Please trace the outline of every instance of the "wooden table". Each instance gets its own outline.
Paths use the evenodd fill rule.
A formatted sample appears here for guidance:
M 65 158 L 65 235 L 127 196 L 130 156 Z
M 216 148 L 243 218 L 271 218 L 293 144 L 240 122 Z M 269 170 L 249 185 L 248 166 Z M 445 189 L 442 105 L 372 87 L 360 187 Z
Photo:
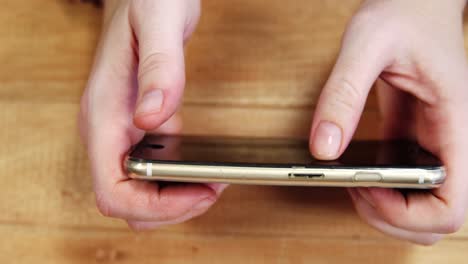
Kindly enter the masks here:
M 306 262 L 329 263 L 466 263 L 468 256 L 468 226 L 431 248 L 416 246 L 389 238 L 371 229 L 358 218 L 344 190 L 328 188 L 307 188 L 244 186 L 231 186 L 216 205 L 205 215 L 187 223 L 146 233 L 133 233 L 122 221 L 101 217 L 95 206 L 89 167 L 84 150 L 78 138 L 76 120 L 79 98 L 85 84 L 100 29 L 101 10 L 90 5 L 75 4 L 61 0 L 24 1 L 4 0 L 0 12 L 0 178 L 0 263 L 183 263 L 188 260 L 198 263 L 295 263 Z M 201 24 L 187 49 L 188 82 L 182 114 L 187 134 L 247 135 L 283 137 L 307 137 L 314 103 L 337 54 L 340 37 L 346 22 L 360 1 L 306 1 L 256 0 L 234 0 L 228 1 L 206 0 Z M 376 138 L 379 119 L 373 92 L 357 134 L 358 138 Z

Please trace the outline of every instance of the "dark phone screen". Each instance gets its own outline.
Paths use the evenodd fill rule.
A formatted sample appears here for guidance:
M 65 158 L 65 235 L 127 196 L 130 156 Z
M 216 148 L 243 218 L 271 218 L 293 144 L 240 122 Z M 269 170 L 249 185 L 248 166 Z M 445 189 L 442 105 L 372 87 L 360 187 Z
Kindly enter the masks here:
M 166 162 L 200 164 L 227 164 L 247 166 L 264 166 L 287 167 L 294 166 L 317 167 L 426 167 L 438 167 L 442 164 L 437 158 L 414 143 L 409 141 L 352 141 L 347 149 L 339 159 L 332 161 L 322 161 L 314 159 L 310 154 L 307 141 L 282 139 L 237 138 L 170 136 L 160 136 L 148 135 L 131 151 L 130 158 L 136 160 L 158 162 Z

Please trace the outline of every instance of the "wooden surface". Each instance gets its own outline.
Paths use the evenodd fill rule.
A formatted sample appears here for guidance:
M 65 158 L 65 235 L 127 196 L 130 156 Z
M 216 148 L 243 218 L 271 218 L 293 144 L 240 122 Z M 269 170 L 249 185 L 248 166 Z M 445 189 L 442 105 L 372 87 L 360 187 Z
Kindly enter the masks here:
M 25 1 L 3 0 L 0 12 L 0 178 L 0 263 L 183 263 L 188 260 L 199 263 L 299 263 L 304 262 L 327 263 L 466 263 L 468 256 L 468 224 L 460 231 L 431 248 L 415 246 L 386 237 L 365 225 L 356 215 L 343 189 L 242 186 L 231 186 L 215 206 L 205 215 L 187 223 L 146 233 L 132 233 L 122 221 L 101 217 L 95 206 L 87 160 L 77 135 L 76 118 L 79 98 L 85 84 L 99 32 L 101 11 L 89 5 L 77 5 L 64 0 L 47 0 Z M 249 135 L 288 137 L 303 137 L 307 135 L 314 103 L 336 56 L 341 32 L 359 1 L 303 1 L 259 0 L 236 0 L 229 1 L 205 0 L 201 23 L 187 49 L 188 82 L 182 115 L 185 122 L 185 134 Z M 356 137 L 361 138 L 378 137 L 375 128 L 380 122 L 373 92 Z

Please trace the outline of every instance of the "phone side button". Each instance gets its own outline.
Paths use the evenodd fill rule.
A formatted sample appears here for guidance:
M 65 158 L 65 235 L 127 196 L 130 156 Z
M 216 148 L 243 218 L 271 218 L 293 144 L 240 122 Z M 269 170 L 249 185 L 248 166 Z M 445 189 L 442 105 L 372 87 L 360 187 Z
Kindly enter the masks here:
M 364 172 L 357 172 L 354 176 L 354 181 L 361 182 L 378 182 L 382 180 L 382 176 L 378 173 Z

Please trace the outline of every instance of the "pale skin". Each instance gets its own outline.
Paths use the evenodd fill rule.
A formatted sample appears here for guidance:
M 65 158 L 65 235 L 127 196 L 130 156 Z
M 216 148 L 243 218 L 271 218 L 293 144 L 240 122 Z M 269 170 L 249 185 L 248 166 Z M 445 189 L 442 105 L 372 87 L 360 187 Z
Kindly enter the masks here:
M 346 148 L 353 135 L 372 84 L 376 81 L 384 126 L 384 137 L 403 137 L 413 139 L 440 158 L 446 167 L 448 176 L 442 187 L 431 191 L 403 193 L 393 189 L 359 188 L 348 190 L 359 216 L 370 225 L 382 232 L 397 238 L 421 244 L 433 244 L 446 234 L 456 232 L 464 222 L 468 201 L 468 136 L 468 106 L 468 66 L 463 42 L 462 15 L 466 0 L 369 0 L 364 2 L 349 23 L 343 37 L 340 54 L 319 99 L 313 118 L 310 140 L 310 151 L 316 158 L 327 160 L 337 158 Z M 218 198 L 226 186 L 222 184 L 193 184 L 165 186 L 128 179 L 122 168 L 122 160 L 129 147 L 140 140 L 146 132 L 174 133 L 180 130 L 180 120 L 174 115 L 181 100 L 185 83 L 184 44 L 195 29 L 200 13 L 199 0 L 107 0 L 104 4 L 104 29 L 88 84 L 82 99 L 80 120 L 81 134 L 88 148 L 98 208 L 102 214 L 126 220 L 131 228 L 139 230 L 153 229 L 165 225 L 180 223 L 204 213 Z

